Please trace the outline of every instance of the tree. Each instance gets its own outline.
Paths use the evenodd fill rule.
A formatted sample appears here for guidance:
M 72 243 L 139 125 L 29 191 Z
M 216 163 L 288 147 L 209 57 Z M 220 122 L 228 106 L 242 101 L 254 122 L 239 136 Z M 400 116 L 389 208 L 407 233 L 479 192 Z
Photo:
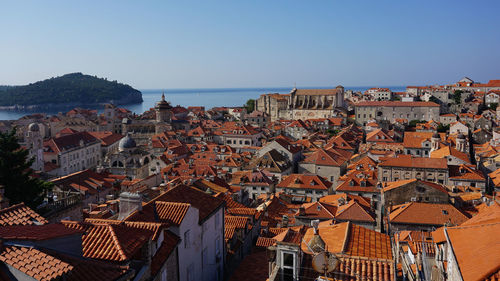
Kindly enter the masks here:
M 255 109 L 255 101 L 254 99 L 251 99 L 247 100 L 247 101 L 245 106 L 248 113 L 250 113 L 254 111 Z
M 452 94 L 453 101 L 454 99 L 455 104 L 461 104 L 461 98 L 463 91 L 461 90 L 455 90 L 453 96 Z
M 495 111 L 497 109 L 498 105 L 498 103 L 491 103 L 489 106 L 490 109 Z
M 415 126 L 420 123 L 424 123 L 427 121 L 421 120 L 411 120 L 409 123 L 409 127 L 417 127 Z
M 437 132 L 442 133 L 446 133 L 449 129 L 450 125 L 448 123 L 447 125 L 439 124 L 437 130 Z
M 32 170 L 30 167 L 34 160 L 28 158 L 28 151 L 20 146 L 16 134 L 15 128 L 9 132 L 5 133 L 0 132 L 0 185 L 4 185 L 5 195 L 13 204 L 23 202 L 32 208 L 39 206 L 42 202 L 46 191 L 52 188 L 52 184 L 41 180 L 37 178 L 32 177 Z

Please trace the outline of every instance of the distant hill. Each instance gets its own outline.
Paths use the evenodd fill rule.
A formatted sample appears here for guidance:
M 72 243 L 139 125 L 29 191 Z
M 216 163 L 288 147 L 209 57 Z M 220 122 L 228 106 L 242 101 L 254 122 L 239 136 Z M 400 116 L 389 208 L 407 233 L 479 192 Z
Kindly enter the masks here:
M 143 101 L 141 92 L 128 85 L 105 79 L 79 73 L 71 73 L 59 77 L 53 78 L 22 86 L 0 86 L 0 106 L 14 106 L 45 105 L 52 104 L 56 105 L 63 104 L 95 104 L 112 102 L 116 104 L 124 104 L 139 103 Z

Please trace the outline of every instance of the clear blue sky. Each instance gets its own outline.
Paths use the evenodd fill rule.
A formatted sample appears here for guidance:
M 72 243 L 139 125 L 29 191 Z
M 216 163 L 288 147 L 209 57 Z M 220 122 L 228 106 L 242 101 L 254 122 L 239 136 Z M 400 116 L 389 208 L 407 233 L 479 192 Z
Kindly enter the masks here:
M 137 88 L 188 88 L 293 86 L 295 82 L 298 87 L 347 85 L 351 86 L 427 84 L 455 82 L 465 75 L 477 81 L 500 79 L 500 1 L 417 1 L 293 0 L 167 1 L 0 1 L 0 84 L 23 84 L 71 72 L 81 72 L 128 83 Z

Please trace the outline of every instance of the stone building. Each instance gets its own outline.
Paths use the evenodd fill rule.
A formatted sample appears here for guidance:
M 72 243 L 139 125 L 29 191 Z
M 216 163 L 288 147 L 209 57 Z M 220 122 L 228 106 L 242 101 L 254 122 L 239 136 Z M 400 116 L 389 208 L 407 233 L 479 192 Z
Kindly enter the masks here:
M 427 121 L 431 120 L 440 121 L 440 109 L 439 105 L 433 102 L 413 102 L 391 101 L 363 101 L 355 104 L 355 118 L 357 123 L 364 126 L 369 120 L 378 120 L 376 121 L 388 120 L 392 123 L 394 123 L 396 119 L 407 119 L 408 121 L 415 120 L 423 120 Z
M 414 157 L 407 155 L 401 155 L 394 158 L 385 158 L 378 166 L 378 179 L 384 182 L 389 182 L 403 180 L 416 179 L 426 181 L 436 182 L 440 184 L 448 184 L 449 171 L 448 169 L 447 160 L 443 158 L 434 159 L 421 157 Z
M 404 204 L 410 202 L 439 203 L 449 203 L 449 196 L 447 190 L 444 186 L 434 183 L 413 179 L 409 180 L 402 180 L 394 182 L 385 183 L 382 189 L 382 201 L 384 206 Z
M 33 123 L 28 126 L 28 130 L 24 138 L 24 145 L 29 152 L 28 159 L 35 159 L 31 167 L 34 170 L 39 171 L 43 171 L 44 167 L 43 150 L 43 140 L 38 123 Z
M 302 119 L 329 118 L 337 115 L 338 108 L 344 108 L 344 88 L 340 85 L 333 89 L 298 89 L 294 88 L 290 93 L 285 95 L 275 94 L 269 94 L 261 95 L 256 101 L 256 110 L 264 112 L 270 116 L 272 121 L 279 119 Z
M 79 171 L 96 167 L 101 158 L 101 141 L 91 135 L 87 132 L 79 132 L 70 134 L 50 139 L 43 144 L 44 148 L 43 156 L 46 168 L 48 163 L 54 168 L 49 171 L 45 170 L 51 175 L 58 176 L 64 176 Z
M 111 153 L 104 158 L 102 167 L 109 171 L 110 173 L 118 175 L 124 175 L 134 179 L 138 178 L 140 179 L 149 176 L 149 168 L 154 157 L 154 156 L 140 147 L 138 147 L 134 139 L 128 133 L 127 136 L 121 139 L 119 143 L 119 148 L 117 152 Z

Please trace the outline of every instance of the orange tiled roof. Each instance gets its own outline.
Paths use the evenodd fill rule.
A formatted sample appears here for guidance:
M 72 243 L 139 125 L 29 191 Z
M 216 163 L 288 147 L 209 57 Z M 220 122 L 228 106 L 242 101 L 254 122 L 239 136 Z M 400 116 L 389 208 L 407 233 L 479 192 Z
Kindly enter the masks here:
M 73 270 L 73 266 L 36 249 L 27 247 L 7 246 L 0 254 L 0 260 L 5 263 L 14 268 L 37 280 L 50 281 L 48 280 L 62 279 L 62 276 L 66 275 Z
M 159 201 L 154 202 L 156 206 L 156 210 L 159 220 L 163 222 L 171 223 L 176 225 L 180 225 L 189 208 L 191 205 L 187 203 L 165 202 Z
M 431 151 L 430 156 L 430 158 L 445 158 L 448 156 L 453 156 L 459 159 L 464 161 L 466 163 L 470 163 L 470 160 L 468 154 L 459 151 L 453 147 L 449 146 L 445 146 L 435 151 Z
M 15 225 L 27 225 L 40 224 L 44 224 L 48 223 L 48 221 L 23 203 L 20 203 L 0 210 L 0 226 Z
M 383 234 L 348 222 L 331 225 L 320 224 L 318 228 L 318 233 L 328 249 L 328 252 L 337 254 L 342 254 L 354 257 L 362 257 L 376 259 L 392 260 L 392 254 L 390 238 L 387 234 Z M 314 228 L 309 228 L 306 232 L 303 239 L 301 247 L 303 251 L 310 254 L 311 252 L 306 244 L 310 241 L 314 234 Z
M 323 149 L 318 149 L 303 160 L 304 163 L 309 163 L 317 165 L 332 166 L 340 166 L 348 161 L 352 154 L 346 151 L 342 151 L 334 149 L 325 150 Z
M 500 244 L 498 241 L 498 233 L 500 233 L 500 223 L 494 223 L 490 224 L 485 224 L 469 226 L 452 227 L 445 229 L 454 254 L 456 258 L 460 272 L 464 281 L 498 280 L 500 273 Z
M 401 180 L 393 182 L 390 182 L 384 183 L 383 192 L 390 191 L 390 190 L 398 188 L 414 182 L 419 182 L 440 191 L 444 193 L 448 193 L 447 189 L 443 186 L 439 184 L 431 182 L 426 181 L 422 181 L 415 179 L 411 179 L 409 180 Z
M 18 225 L 4 226 L 0 227 L 0 238 L 11 240 L 31 240 L 38 241 L 52 239 L 61 237 L 71 235 L 82 233 L 82 231 L 77 229 L 70 229 L 61 224 L 47 224 L 43 225 Z
M 491 206 L 487 206 L 483 208 L 480 208 L 478 214 L 477 214 L 468 220 L 461 224 L 461 226 L 467 226 L 483 224 L 494 223 L 500 223 L 500 204 L 496 202 L 494 202 Z
M 394 206 L 389 215 L 391 223 L 417 224 L 428 225 L 443 225 L 449 223 L 455 225 L 465 222 L 468 218 L 451 204 L 436 204 L 428 203 L 412 202 Z
M 319 176 L 311 174 L 292 174 L 282 179 L 282 181 L 276 187 L 285 188 L 310 189 L 319 189 L 328 190 L 332 185 L 332 183 Z
M 335 214 L 337 210 L 337 207 L 333 205 L 327 203 L 317 202 L 314 202 L 310 203 L 305 203 L 300 206 L 304 209 L 303 212 L 304 212 L 302 215 L 300 210 L 294 215 L 298 216 L 307 216 L 308 218 L 312 218 L 331 219 L 335 218 Z
M 273 238 L 263 237 L 259 236 L 261 237 L 258 237 L 256 244 L 257 247 L 264 247 L 266 248 L 275 244 L 276 242 L 277 241 Z
M 425 141 L 431 141 L 432 136 L 435 132 L 404 132 L 403 146 L 407 148 L 422 148 L 422 143 Z M 446 134 L 444 133 L 439 133 L 439 135 L 442 142 L 446 139 Z
M 358 195 L 354 195 L 345 193 L 337 193 L 339 194 L 335 194 L 324 196 L 318 200 L 321 202 L 329 203 L 329 204 L 337 206 L 341 204 L 339 203 L 342 201 L 347 203 L 353 200 L 364 206 L 369 207 L 370 207 L 370 198 L 363 197 Z
M 446 169 L 448 168 L 446 159 L 435 159 L 420 157 L 413 157 L 409 155 L 399 155 L 398 157 L 390 158 L 386 158 L 380 159 L 383 161 L 378 165 L 381 166 L 404 167 L 416 168 L 439 169 Z
M 241 229 L 245 229 L 249 220 L 249 218 L 248 217 L 236 216 L 232 216 L 226 215 L 225 218 L 225 225 L 228 226 L 233 226 L 236 228 Z
M 375 222 L 375 215 L 368 207 L 364 206 L 353 200 L 347 204 L 338 207 L 337 212 L 335 215 L 335 220 L 352 221 Z
M 160 195 L 144 205 L 140 215 L 136 218 L 132 214 L 128 220 L 139 221 L 137 220 L 156 222 L 153 204 L 158 201 L 167 202 L 187 203 L 199 210 L 199 222 L 203 221 L 210 216 L 213 212 L 224 204 L 224 200 L 212 196 L 195 188 L 184 185 L 179 185 Z
M 131 259 L 153 235 L 153 232 L 149 230 L 130 227 L 123 225 L 88 223 L 82 223 L 67 221 L 62 221 L 67 227 L 84 230 L 85 232 L 82 238 L 82 244 L 83 256 L 88 258 L 112 261 L 125 261 Z

